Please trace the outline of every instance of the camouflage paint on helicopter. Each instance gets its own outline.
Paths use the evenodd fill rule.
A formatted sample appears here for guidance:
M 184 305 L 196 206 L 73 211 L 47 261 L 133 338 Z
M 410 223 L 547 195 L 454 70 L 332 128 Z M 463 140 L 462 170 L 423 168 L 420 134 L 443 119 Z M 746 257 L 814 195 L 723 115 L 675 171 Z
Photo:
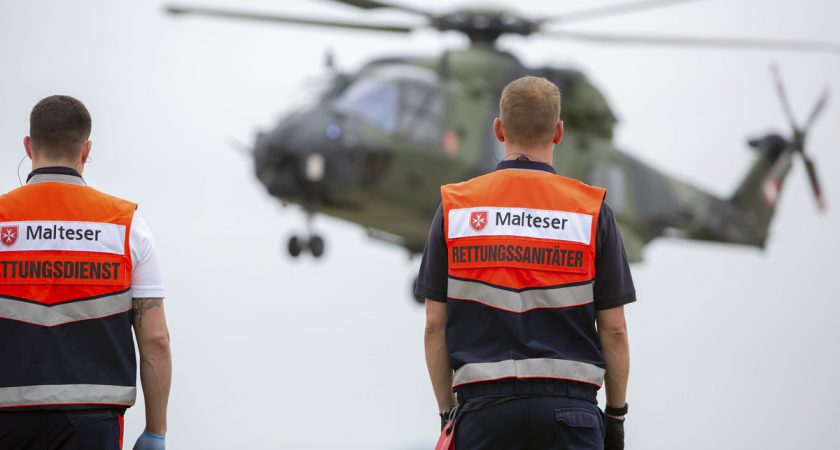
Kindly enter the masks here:
M 496 49 L 495 40 L 503 34 L 528 35 L 539 32 L 549 36 L 607 42 L 784 49 L 840 53 L 840 46 L 822 43 L 703 38 L 611 36 L 542 30 L 552 20 L 583 20 L 691 1 L 645 2 L 580 12 L 543 20 L 528 20 L 503 10 L 467 9 L 445 14 L 436 14 L 409 7 L 368 0 L 334 0 L 364 9 L 393 8 L 427 17 L 429 27 L 463 32 L 471 39 L 470 47 L 429 58 L 393 58 L 371 61 L 355 74 L 334 73 L 314 102 L 287 115 L 269 132 L 259 134 L 253 149 L 256 175 L 273 197 L 302 206 L 309 214 L 320 213 L 357 223 L 370 231 L 370 235 L 397 243 L 413 254 L 422 252 L 431 220 L 440 200 L 439 186 L 492 171 L 504 150 L 492 134 L 491 121 L 497 115 L 500 92 L 509 81 L 524 75 L 544 76 L 558 85 L 563 95 L 562 116 L 568 132 L 555 154 L 554 166 L 560 174 L 608 188 L 607 200 L 614 210 L 630 260 L 639 261 L 646 243 L 662 235 L 764 247 L 780 190 L 797 153 L 804 158 L 814 193 L 822 206 L 821 194 L 812 162 L 804 153 L 804 136 L 825 104 L 826 95 L 819 101 L 803 129 L 796 126 L 780 84 L 779 89 L 794 132 L 790 140 L 773 134 L 749 142 L 757 154 L 753 165 L 730 199 L 722 199 L 659 171 L 615 147 L 612 138 L 616 119 L 604 97 L 582 72 L 569 69 L 524 67 L 514 55 Z M 414 27 L 340 22 L 200 8 L 170 7 L 169 12 L 403 33 Z M 317 257 L 324 252 L 323 240 L 316 235 L 289 240 L 289 252 L 295 257 L 308 248 Z

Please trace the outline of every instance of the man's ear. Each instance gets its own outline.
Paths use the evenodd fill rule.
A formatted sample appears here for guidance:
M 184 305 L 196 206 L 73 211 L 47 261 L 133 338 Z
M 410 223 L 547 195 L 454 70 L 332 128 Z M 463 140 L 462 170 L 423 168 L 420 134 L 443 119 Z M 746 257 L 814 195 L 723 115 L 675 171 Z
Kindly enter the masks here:
M 25 151 L 30 160 L 32 159 L 31 144 L 31 140 L 30 136 L 25 136 L 23 140 L 24 148 L 25 146 Z
M 504 133 L 501 121 L 498 117 L 494 119 L 493 126 L 494 133 L 498 141 L 504 143 L 506 139 Z
M 84 164 L 88 161 L 90 152 L 92 147 L 92 142 L 91 140 L 87 140 L 84 145 L 82 151 L 81 156 L 81 160 L 82 164 Z
M 564 133 L 564 125 L 563 121 L 559 121 L 556 126 L 555 129 L 552 141 L 555 145 L 560 143 L 563 137 Z

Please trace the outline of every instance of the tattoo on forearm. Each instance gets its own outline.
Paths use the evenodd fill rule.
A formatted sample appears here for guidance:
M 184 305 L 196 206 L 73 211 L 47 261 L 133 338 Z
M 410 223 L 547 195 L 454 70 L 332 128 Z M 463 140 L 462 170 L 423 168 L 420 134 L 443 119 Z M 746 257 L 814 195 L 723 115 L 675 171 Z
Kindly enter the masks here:
M 147 311 L 162 306 L 162 298 L 135 298 L 133 301 L 133 321 L 136 327 L 140 328 L 142 325 L 143 317 Z

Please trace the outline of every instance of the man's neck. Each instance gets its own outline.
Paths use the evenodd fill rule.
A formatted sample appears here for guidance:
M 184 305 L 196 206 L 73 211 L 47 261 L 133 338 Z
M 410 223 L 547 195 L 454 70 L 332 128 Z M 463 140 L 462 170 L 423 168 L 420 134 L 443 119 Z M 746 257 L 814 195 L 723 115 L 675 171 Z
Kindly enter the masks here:
M 553 161 L 553 147 L 548 149 L 533 149 L 511 148 L 506 148 L 505 160 L 511 160 L 524 157 L 529 160 L 541 162 L 552 165 Z
M 55 161 L 43 160 L 39 159 L 37 160 L 33 160 L 31 168 L 32 171 L 43 168 L 50 167 L 63 167 L 75 170 L 77 172 L 81 175 L 83 170 L 84 165 L 80 163 L 71 163 L 64 161 Z

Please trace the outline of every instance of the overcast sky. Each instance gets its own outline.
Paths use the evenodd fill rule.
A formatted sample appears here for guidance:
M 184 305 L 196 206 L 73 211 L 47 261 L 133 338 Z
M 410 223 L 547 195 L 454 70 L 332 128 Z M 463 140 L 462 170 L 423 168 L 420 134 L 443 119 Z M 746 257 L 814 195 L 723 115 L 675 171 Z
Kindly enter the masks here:
M 166 305 L 173 341 L 175 372 L 170 411 L 169 447 L 173 449 L 415 449 L 432 447 L 438 430 L 437 412 L 422 358 L 422 310 L 409 298 L 408 287 L 419 265 L 398 248 L 367 239 L 360 227 L 323 217 L 314 222 L 327 239 L 327 259 L 292 261 L 284 252 L 287 236 L 304 230 L 303 214 L 293 208 L 282 209 L 254 179 L 250 161 L 229 148 L 230 138 L 250 143 L 256 130 L 270 126 L 308 79 L 324 74 L 323 52 L 333 48 L 340 68 L 351 70 L 375 56 L 434 53 L 465 44 L 460 37 L 422 30 L 404 38 L 365 33 L 166 17 L 159 2 L 0 0 L 0 191 L 18 187 L 17 167 L 32 105 L 49 94 L 70 94 L 85 102 L 93 115 L 93 160 L 85 172 L 90 185 L 138 202 L 156 237 L 168 291 Z M 834 445 L 840 379 L 837 278 L 840 215 L 840 104 L 833 102 L 807 142 L 823 179 L 829 211 L 818 215 L 798 159 L 786 185 L 766 251 L 662 238 L 646 248 L 645 262 L 632 267 L 640 301 L 628 307 L 632 360 L 627 427 L 629 449 L 757 449 L 828 448 Z M 840 57 L 814 54 L 596 46 L 537 38 L 506 38 L 500 44 L 531 65 L 571 66 L 585 71 L 603 91 L 620 119 L 616 144 L 657 167 L 724 197 L 732 191 L 754 158 L 744 140 L 767 130 L 787 131 L 767 68 L 775 60 L 784 74 L 795 112 L 803 118 L 824 86 L 840 91 Z M 705 34 L 840 41 L 840 6 L 831 0 L 713 0 L 577 25 L 569 29 L 616 32 Z M 334 17 L 417 22 L 400 13 L 361 14 L 326 2 L 253 0 L 208 0 L 205 4 Z M 578 0 L 563 2 L 518 0 L 499 2 L 536 17 L 612 2 Z M 126 415 L 127 441 L 132 442 L 143 428 L 142 401 Z M 450 1 L 404 1 L 445 11 Z

